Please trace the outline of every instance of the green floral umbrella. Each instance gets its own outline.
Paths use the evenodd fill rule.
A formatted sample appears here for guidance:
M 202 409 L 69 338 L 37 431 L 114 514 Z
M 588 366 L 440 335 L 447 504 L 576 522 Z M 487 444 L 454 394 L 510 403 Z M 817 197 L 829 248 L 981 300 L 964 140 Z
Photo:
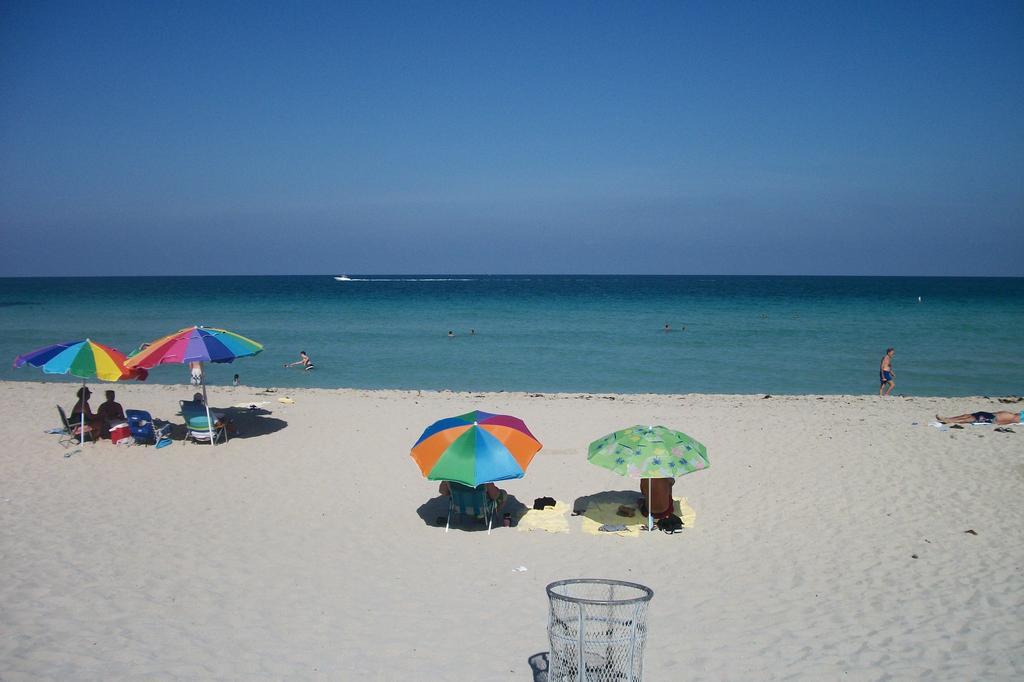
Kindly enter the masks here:
M 588 460 L 592 463 L 631 478 L 673 478 L 710 467 L 705 446 L 684 433 L 672 430 L 662 426 L 650 426 L 636 425 L 610 434 L 591 443 L 588 450 Z M 654 524 L 649 514 L 649 528 Z

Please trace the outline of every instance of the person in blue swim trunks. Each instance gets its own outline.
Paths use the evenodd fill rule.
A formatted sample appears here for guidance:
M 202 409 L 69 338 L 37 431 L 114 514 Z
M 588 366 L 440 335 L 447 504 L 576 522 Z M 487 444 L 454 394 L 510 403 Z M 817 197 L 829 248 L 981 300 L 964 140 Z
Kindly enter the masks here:
M 893 347 L 889 347 L 886 352 L 881 361 L 879 375 L 880 381 L 879 396 L 888 396 L 894 388 L 895 382 L 895 373 L 892 367 L 892 360 L 895 352 Z
M 985 423 L 987 424 L 1006 425 L 1024 422 L 1024 411 L 1020 412 L 1000 411 L 994 413 L 981 411 L 950 417 L 942 417 L 936 414 L 936 419 L 943 424 Z

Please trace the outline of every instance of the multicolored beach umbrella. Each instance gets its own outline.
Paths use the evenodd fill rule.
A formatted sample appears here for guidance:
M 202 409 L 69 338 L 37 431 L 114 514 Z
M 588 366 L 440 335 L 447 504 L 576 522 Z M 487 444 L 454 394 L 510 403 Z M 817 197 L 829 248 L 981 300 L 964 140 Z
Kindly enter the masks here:
M 149 373 L 144 369 L 125 367 L 126 356 L 116 349 L 86 339 L 47 346 L 16 357 L 12 365 L 16 368 L 26 365 L 37 367 L 47 374 L 69 374 L 83 379 L 83 388 L 86 379 L 95 377 L 105 381 L 115 381 L 129 379 L 145 380 Z M 81 438 L 80 442 L 84 443 L 84 412 L 82 412 L 80 428 Z
M 542 446 L 520 419 L 510 416 L 474 411 L 462 415 L 440 420 L 427 428 L 411 450 L 411 455 L 427 479 L 453 481 L 472 487 L 488 482 L 521 478 L 532 459 Z
M 255 341 L 230 331 L 212 327 L 192 326 L 143 345 L 126 360 L 126 367 L 151 368 L 161 364 L 185 364 L 196 362 L 230 363 L 239 358 L 252 356 L 262 352 L 263 346 Z M 210 443 L 214 445 L 213 424 L 208 405 L 205 381 L 205 374 L 200 374 L 204 403 L 206 409 Z
M 201 326 L 192 326 L 151 342 L 127 360 L 127 366 L 150 368 L 160 364 L 186 364 L 192 362 L 204 362 L 229 363 L 238 358 L 256 355 L 264 349 L 262 345 L 248 338 L 226 330 Z
M 116 349 L 86 339 L 47 346 L 16 357 L 14 361 L 14 368 L 20 367 L 26 364 L 42 369 L 45 374 L 68 374 L 85 379 L 94 377 L 106 381 L 116 381 L 124 379 L 135 379 L 144 380 L 148 374 L 145 370 L 129 368 L 125 366 L 126 356 Z
M 650 426 L 636 425 L 610 434 L 592 442 L 588 449 L 588 461 L 621 475 L 636 478 L 675 478 L 710 466 L 705 446 L 686 434 L 660 426 Z M 652 528 L 653 523 L 649 512 L 648 528 Z

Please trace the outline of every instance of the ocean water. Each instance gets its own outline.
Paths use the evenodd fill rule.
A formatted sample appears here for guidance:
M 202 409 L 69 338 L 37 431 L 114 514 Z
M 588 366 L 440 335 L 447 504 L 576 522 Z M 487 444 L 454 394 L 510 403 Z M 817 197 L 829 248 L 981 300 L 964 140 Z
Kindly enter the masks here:
M 339 283 L 331 277 L 0 278 L 0 353 L 6 356 L 0 380 L 61 381 L 34 368 L 10 366 L 16 355 L 50 343 L 87 337 L 124 350 L 195 323 L 227 328 L 263 343 L 263 354 L 206 369 L 210 384 L 229 384 L 236 371 L 246 385 L 570 392 L 876 394 L 879 360 L 888 346 L 896 347 L 897 394 L 943 396 L 1024 394 L 1024 278 L 747 277 L 743 276 L 353 276 L 353 281 Z M 152 383 L 187 383 L 187 368 L 161 365 L 150 373 Z M 312 372 L 282 368 L 306 349 L 317 366 Z

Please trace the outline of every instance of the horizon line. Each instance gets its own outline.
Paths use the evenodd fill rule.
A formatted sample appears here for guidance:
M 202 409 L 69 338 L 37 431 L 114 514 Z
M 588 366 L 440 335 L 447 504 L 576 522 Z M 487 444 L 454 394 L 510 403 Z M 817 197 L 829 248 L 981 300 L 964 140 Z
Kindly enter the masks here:
M 1024 275 L 947 275 L 925 274 L 897 275 L 839 274 L 820 274 L 706 273 L 681 274 L 676 273 L 479 273 L 381 272 L 377 273 L 345 273 L 343 276 L 365 278 L 392 277 L 478 277 L 483 278 L 506 277 L 608 277 L 637 277 L 648 278 L 671 277 L 752 277 L 775 278 L 793 277 L 810 278 L 823 278 L 936 279 L 1023 279 Z M 65 275 L 0 275 L 0 280 L 11 279 L 80 279 L 103 278 L 113 279 L 174 278 L 180 277 L 193 278 L 218 278 L 241 277 L 261 278 L 276 277 L 340 277 L 343 273 L 237 274 L 131 274 L 109 275 L 87 274 Z

